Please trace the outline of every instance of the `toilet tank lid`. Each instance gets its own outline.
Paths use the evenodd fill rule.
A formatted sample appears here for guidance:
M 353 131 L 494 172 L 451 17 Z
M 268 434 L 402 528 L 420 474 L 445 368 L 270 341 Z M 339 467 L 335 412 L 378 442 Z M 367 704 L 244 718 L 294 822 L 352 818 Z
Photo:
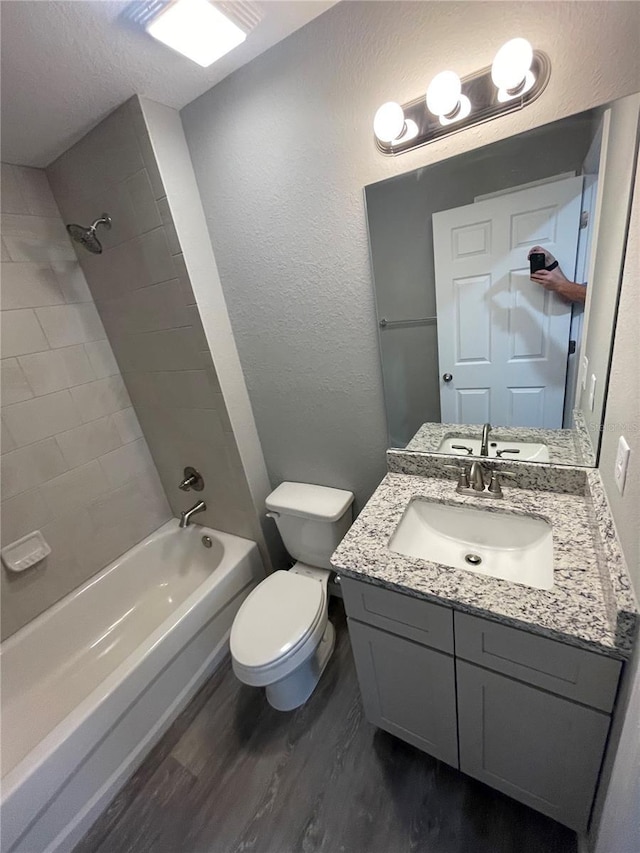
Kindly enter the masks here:
M 289 482 L 283 482 L 268 496 L 265 502 L 268 509 L 283 514 L 330 522 L 338 520 L 346 511 L 354 500 L 353 492 L 328 487 L 303 483 Z

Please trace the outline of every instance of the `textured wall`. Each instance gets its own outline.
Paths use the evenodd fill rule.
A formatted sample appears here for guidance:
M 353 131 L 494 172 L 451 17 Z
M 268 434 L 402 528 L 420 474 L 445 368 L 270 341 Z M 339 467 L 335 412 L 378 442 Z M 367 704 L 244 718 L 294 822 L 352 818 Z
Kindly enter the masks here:
M 363 186 L 602 103 L 639 89 L 640 55 L 637 49 L 640 3 L 544 3 L 544 24 L 536 26 L 534 41 L 551 56 L 553 72 L 545 94 L 525 110 L 395 158 L 383 158 L 373 144 L 371 124 L 375 109 L 390 97 L 404 102 L 424 91 L 430 76 L 448 66 L 463 75 L 490 63 L 499 44 L 516 35 L 533 33 L 531 3 L 343 2 L 185 108 L 182 115 L 222 281 L 269 471 L 274 484 L 283 479 L 305 480 L 355 489 L 361 504 L 383 475 L 386 432 L 363 199 Z
M 53 549 L 46 561 L 18 575 L 1 568 L 2 598 L 2 634 L 5 638 L 169 519 L 170 511 L 104 330 L 43 170 L 2 165 L 2 506 L 2 546 L 38 528 Z
M 640 600 L 640 343 L 638 332 L 638 319 L 640 315 L 640 177 L 637 173 L 628 242 L 625 261 L 610 383 L 599 467 L 634 584 L 636 595 Z M 636 853 L 640 848 L 640 648 L 632 668 L 630 700 L 606 802 L 596 852 L 601 853 Z M 626 437 L 631 448 L 631 456 L 624 496 L 620 496 L 614 481 L 613 472 L 618 440 L 621 434 Z
M 201 498 L 207 502 L 207 511 L 197 517 L 197 522 L 252 539 L 259 529 L 227 411 L 200 318 L 166 196 L 137 97 L 126 102 L 47 169 L 58 203 L 68 221 L 88 222 L 105 209 L 113 218 L 112 230 L 101 232 L 105 251 L 99 256 L 80 250 L 79 258 L 175 516 Z M 194 466 L 206 480 L 204 492 L 183 492 L 178 489 L 186 465 Z

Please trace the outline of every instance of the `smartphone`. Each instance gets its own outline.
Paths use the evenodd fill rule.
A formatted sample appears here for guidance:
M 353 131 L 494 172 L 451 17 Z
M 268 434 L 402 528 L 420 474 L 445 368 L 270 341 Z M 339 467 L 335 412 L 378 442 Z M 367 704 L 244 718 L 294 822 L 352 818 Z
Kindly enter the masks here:
M 530 273 L 532 274 L 541 270 L 545 269 L 545 253 L 540 252 L 535 252 L 530 255 Z

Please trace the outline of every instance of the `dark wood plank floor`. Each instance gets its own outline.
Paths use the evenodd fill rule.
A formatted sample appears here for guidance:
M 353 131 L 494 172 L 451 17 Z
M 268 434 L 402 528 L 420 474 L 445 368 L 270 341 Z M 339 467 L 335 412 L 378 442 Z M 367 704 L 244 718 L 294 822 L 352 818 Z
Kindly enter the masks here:
M 277 712 L 266 703 L 264 691 L 239 684 L 227 662 L 206 684 L 73 853 L 239 853 L 246 850 L 255 853 L 577 853 L 575 833 L 471 779 L 370 725 L 363 716 L 341 601 L 332 601 L 331 616 L 337 629 L 337 648 L 312 699 L 303 707 L 292 713 Z

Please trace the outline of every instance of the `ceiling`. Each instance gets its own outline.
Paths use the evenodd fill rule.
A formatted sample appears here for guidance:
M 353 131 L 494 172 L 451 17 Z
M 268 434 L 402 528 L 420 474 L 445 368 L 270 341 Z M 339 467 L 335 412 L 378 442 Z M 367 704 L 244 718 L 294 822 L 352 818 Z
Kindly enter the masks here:
M 258 2 L 265 17 L 243 44 L 208 68 L 202 68 L 154 40 L 143 31 L 122 20 L 121 15 L 129 3 L 107 0 L 2 0 L 0 7 L 2 91 L 1 110 L 1 160 L 10 163 L 43 167 L 48 165 L 110 112 L 133 94 L 138 94 L 179 109 L 212 87 L 225 77 L 330 8 L 337 0 L 304 0 Z

